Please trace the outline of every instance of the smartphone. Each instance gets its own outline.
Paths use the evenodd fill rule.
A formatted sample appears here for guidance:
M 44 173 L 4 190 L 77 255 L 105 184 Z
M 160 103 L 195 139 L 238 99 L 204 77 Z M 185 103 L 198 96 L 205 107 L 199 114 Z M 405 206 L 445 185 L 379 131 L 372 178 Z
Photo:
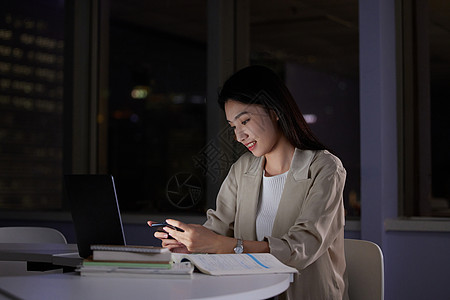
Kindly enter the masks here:
M 150 226 L 153 228 L 155 228 L 158 230 L 156 231 L 164 232 L 163 228 L 166 227 L 170 227 L 168 228 L 174 229 L 181 232 L 183 232 L 185 231 L 180 228 L 176 227 L 165 222 L 161 223 L 154 223 Z

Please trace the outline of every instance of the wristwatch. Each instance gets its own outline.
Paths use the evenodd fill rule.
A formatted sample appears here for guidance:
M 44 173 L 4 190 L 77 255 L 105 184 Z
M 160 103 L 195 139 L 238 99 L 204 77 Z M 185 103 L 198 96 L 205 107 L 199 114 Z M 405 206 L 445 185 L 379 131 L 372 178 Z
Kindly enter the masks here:
M 240 254 L 243 253 L 244 250 L 243 243 L 242 239 L 237 239 L 237 243 L 235 249 L 234 247 L 234 251 L 236 254 Z

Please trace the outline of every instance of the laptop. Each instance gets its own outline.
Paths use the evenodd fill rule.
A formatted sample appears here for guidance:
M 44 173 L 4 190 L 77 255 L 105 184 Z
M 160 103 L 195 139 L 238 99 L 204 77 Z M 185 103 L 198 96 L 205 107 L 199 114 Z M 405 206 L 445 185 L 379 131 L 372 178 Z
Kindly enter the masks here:
M 74 225 L 79 255 L 84 258 L 89 257 L 92 253 L 90 246 L 94 244 L 126 245 L 125 237 L 123 227 L 116 191 L 113 175 L 84 175 L 64 175 L 65 188 L 69 202 Z

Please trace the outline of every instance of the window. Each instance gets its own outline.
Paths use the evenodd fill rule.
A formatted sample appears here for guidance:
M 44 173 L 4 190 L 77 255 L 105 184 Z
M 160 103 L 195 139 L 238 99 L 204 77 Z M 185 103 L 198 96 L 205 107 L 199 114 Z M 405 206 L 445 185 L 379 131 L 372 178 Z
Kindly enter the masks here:
M 400 185 L 401 211 L 404 216 L 419 216 L 450 217 L 450 176 L 447 171 L 450 166 L 450 159 L 448 155 L 450 148 L 450 129 L 446 115 L 449 109 L 449 103 L 448 78 L 450 78 L 450 4 L 445 1 L 428 1 L 403 1 L 399 3 L 401 34 L 399 38 L 400 75 L 399 114 L 400 124 Z
M 206 32 L 207 10 L 206 1 L 176 1 L 172 2 L 160 1 L 137 1 L 133 6 L 127 1 L 112 0 L 109 32 L 109 59 L 108 171 L 115 177 L 121 209 L 126 212 L 203 212 L 205 205 L 205 184 L 204 167 L 198 159 L 206 142 L 206 77 L 207 71 Z
M 39 209 L 56 210 L 61 209 L 63 138 L 62 124 L 63 108 L 63 90 L 64 2 L 55 0 L 42 2 L 30 1 L 3 1 L 0 10 L 0 204 L 0 210 L 34 210 Z
M 63 209 L 61 173 L 110 173 L 115 177 L 121 209 L 129 213 L 202 213 L 214 203 L 215 194 L 210 191 L 217 188 L 230 165 L 243 149 L 231 144 L 226 124 L 211 126 L 210 119 L 223 115 L 217 107 L 217 115 L 207 112 L 206 97 L 218 89 L 227 72 L 251 64 L 263 64 L 275 69 L 286 82 L 315 134 L 341 158 L 348 173 L 344 198 L 348 216 L 359 217 L 359 188 L 358 6 L 356 0 L 341 3 L 307 0 L 299 2 L 258 0 L 217 2 L 204 0 L 176 1 L 111 0 L 107 1 L 54 1 L 37 5 L 32 1 L 11 2 L 5 11 L 18 20 L 41 21 L 48 25 L 45 30 L 31 33 L 41 39 L 34 47 L 45 47 L 34 51 L 46 59 L 54 58 L 53 63 L 16 61 L 1 55 L 9 48 L 7 13 L 3 13 L 0 35 L 0 71 L 3 84 L 0 88 L 0 143 L 1 163 L 7 163 L 8 168 L 0 168 L 0 206 L 10 209 Z M 209 41 L 218 38 L 214 55 L 219 56 L 226 52 L 218 69 L 228 69 L 220 74 L 208 74 Z M 25 169 L 17 168 L 24 159 L 13 145 L 13 137 L 33 144 L 33 158 L 27 157 Z M 5 90 L 4 75 L 21 82 L 32 81 L 35 94 L 26 94 L 26 90 Z M 65 50 L 65 100 L 69 104 L 62 109 L 63 52 L 64 24 L 67 30 Z M 16 97 L 14 114 L 20 110 L 21 118 L 33 121 L 25 123 L 16 118 L 13 127 L 6 127 L 13 113 L 12 97 Z M 34 73 L 25 79 L 12 76 L 10 65 L 23 75 L 32 67 Z M 26 38 L 13 47 L 28 53 L 27 33 Z M 226 37 L 207 36 L 212 30 L 209 26 Z M 14 160 L 6 159 L 6 149 L 15 154 Z M 63 120 L 66 127 L 73 132 L 63 136 Z M 227 19 L 219 22 L 217 15 L 207 16 L 215 13 Z M 55 43 L 55 48 L 49 49 L 44 43 Z M 27 111 L 30 104 L 41 110 Z M 231 156 L 223 155 L 222 149 L 232 152 Z M 23 124 L 31 131 L 18 130 Z M 32 145 L 22 143 L 20 150 Z M 67 13 L 64 21 L 64 2 Z

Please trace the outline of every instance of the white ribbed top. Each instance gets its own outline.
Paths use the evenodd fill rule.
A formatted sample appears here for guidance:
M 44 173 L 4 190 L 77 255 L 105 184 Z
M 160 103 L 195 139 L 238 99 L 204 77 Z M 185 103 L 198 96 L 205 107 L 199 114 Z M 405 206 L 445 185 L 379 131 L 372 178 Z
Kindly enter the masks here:
M 288 172 L 282 174 L 270 177 L 263 176 L 261 187 L 261 193 L 260 193 L 258 209 L 256 220 L 256 229 L 257 237 L 258 241 L 262 241 L 265 236 L 270 236 L 272 232 L 273 225 L 280 201 L 287 175 Z

